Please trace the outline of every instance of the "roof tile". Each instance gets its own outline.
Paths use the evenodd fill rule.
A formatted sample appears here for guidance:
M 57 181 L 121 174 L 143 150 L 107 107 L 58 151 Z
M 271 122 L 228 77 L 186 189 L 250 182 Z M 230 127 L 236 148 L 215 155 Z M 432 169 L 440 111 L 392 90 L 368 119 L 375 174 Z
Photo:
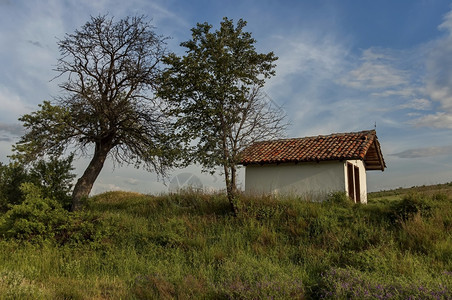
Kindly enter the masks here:
M 364 159 L 368 151 L 374 143 L 378 149 L 378 153 L 382 154 L 378 143 L 375 130 L 364 131 L 347 133 L 339 133 L 328 135 L 322 135 L 310 137 L 278 140 L 258 142 L 245 149 L 242 153 L 240 164 L 246 165 L 249 164 L 263 164 L 287 162 L 298 162 L 321 161 L 335 160 Z M 383 170 L 385 166 L 383 158 L 381 155 L 381 163 Z

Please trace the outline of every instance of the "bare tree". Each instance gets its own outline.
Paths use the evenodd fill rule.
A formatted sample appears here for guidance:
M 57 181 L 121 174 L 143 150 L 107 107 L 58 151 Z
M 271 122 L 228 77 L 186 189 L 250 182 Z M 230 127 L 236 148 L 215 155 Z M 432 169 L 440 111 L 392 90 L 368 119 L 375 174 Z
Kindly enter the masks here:
M 165 39 L 155 33 L 153 28 L 144 16 L 127 17 L 116 22 L 106 15 L 94 17 L 73 34 L 68 34 L 58 42 L 61 56 L 55 70 L 60 74 L 56 77 L 68 76 L 60 86 L 64 93 L 52 103 L 45 101 L 38 111 L 25 115 L 20 119 L 28 131 L 15 146 L 18 156 L 27 162 L 45 154 L 59 155 L 69 148 L 75 147 L 81 155 L 91 156 L 91 160 L 87 168 L 74 187 L 72 209 L 78 209 L 82 198 L 88 196 L 108 156 L 112 157 L 116 162 L 139 165 L 143 164 L 149 170 L 163 175 L 173 161 L 175 152 L 166 118 L 162 112 L 153 92 L 157 87 L 157 79 L 161 75 L 160 63 L 165 53 Z

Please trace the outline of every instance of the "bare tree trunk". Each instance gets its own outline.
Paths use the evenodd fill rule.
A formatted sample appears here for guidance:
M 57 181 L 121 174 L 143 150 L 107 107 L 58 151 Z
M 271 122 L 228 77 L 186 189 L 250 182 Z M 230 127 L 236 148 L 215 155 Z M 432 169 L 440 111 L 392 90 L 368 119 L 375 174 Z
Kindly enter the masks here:
M 237 195 L 236 190 L 235 177 L 235 168 L 233 168 L 229 169 L 229 167 L 225 165 L 224 166 L 225 179 L 226 183 L 227 197 L 230 204 L 231 209 L 235 217 L 236 216 L 238 215 L 238 211 L 237 207 L 234 202 Z
M 231 166 L 231 171 L 230 169 L 231 175 L 231 191 L 234 198 L 238 196 L 236 180 L 237 176 L 235 175 L 237 174 L 236 169 L 236 167 L 233 163 Z
M 90 162 L 87 168 L 83 174 L 78 180 L 74 188 L 72 195 L 72 205 L 71 210 L 74 211 L 79 209 L 81 205 L 81 200 L 89 195 L 94 183 L 98 176 L 103 166 L 108 154 L 112 147 L 110 141 L 106 143 L 96 143 L 95 151 L 93 157 Z

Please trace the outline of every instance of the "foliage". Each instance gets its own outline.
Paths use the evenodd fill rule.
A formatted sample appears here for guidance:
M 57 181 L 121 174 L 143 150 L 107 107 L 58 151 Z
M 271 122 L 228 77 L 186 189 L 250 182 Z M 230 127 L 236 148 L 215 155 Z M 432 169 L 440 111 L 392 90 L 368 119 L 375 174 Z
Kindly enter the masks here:
M 32 183 L 40 188 L 44 198 L 50 198 L 59 202 L 67 210 L 70 206 L 70 194 L 72 187 L 72 181 L 75 175 L 71 173 L 72 167 L 73 156 L 71 155 L 66 158 L 60 159 L 55 157 L 51 157 L 47 160 L 41 159 L 32 163 L 28 169 L 25 165 L 18 161 L 11 162 L 7 165 L 0 164 L 0 211 L 7 211 L 10 205 L 20 204 L 24 201 L 25 196 L 21 187 L 23 183 Z
M 392 204 L 393 214 L 392 218 L 395 220 L 400 220 L 405 221 L 412 217 L 416 214 L 420 214 L 425 217 L 427 217 L 431 215 L 432 208 L 432 204 L 430 200 L 426 196 L 421 194 L 413 193 L 414 194 L 409 194 L 403 197 L 401 201 L 396 201 Z
M 25 183 L 21 185 L 21 190 L 24 195 L 25 199 L 22 203 L 14 205 L 10 205 L 10 209 L 0 218 L 0 234 L 3 238 L 29 242 L 33 244 L 54 243 L 61 245 L 69 244 L 74 245 L 81 243 L 85 244 L 89 243 L 95 248 L 106 233 L 111 228 L 102 228 L 102 224 L 99 219 L 95 214 L 74 212 L 70 213 L 62 207 L 61 203 L 51 198 L 45 197 L 42 188 L 36 186 L 32 183 Z
M 265 53 L 258 53 L 255 48 L 255 41 L 249 32 L 243 31 L 247 23 L 240 19 L 236 25 L 229 18 L 224 18 L 218 30 L 211 31 L 212 25 L 203 23 L 192 29 L 192 39 L 181 44 L 186 50 L 186 55 L 179 57 L 174 54 L 165 57 L 165 63 L 169 66 L 163 77 L 163 83 L 158 93 L 171 104 L 170 113 L 176 117 L 176 130 L 187 139 L 188 145 L 193 145 L 196 141 L 196 146 L 189 148 L 190 157 L 200 164 L 207 170 L 212 171 L 214 167 L 221 166 L 224 173 L 228 196 L 233 209 L 236 193 L 236 166 L 240 160 L 240 153 L 248 146 L 256 141 L 280 136 L 286 126 L 283 121 L 285 116 L 281 111 L 272 106 L 269 100 L 265 98 L 262 90 L 265 80 L 275 74 L 274 63 L 277 59 L 273 52 Z
M 36 241 L 40 242 L 53 237 L 65 226 L 68 220 L 68 212 L 62 208 L 61 204 L 55 200 L 48 198 L 43 198 L 40 189 L 31 183 L 25 183 L 20 187 L 25 197 L 24 201 L 20 204 L 14 205 L 5 214 L 1 219 L 0 228 L 0 232 L 4 237 L 30 241 Z
M 11 205 L 22 203 L 24 196 L 20 189 L 21 184 L 25 183 L 30 179 L 26 169 L 25 169 L 24 165 L 17 162 L 13 162 L 6 165 L 0 164 L 0 211 L 6 211 L 9 204 L 13 204 Z
M 16 157 L 27 163 L 45 155 L 59 156 L 68 148 L 76 148 L 79 154 L 84 155 L 93 152 L 91 160 L 84 173 L 74 186 L 72 209 L 80 208 L 82 197 L 87 197 L 108 155 L 118 163 L 132 164 L 139 166 L 143 164 L 149 170 L 164 174 L 174 159 L 176 141 L 172 139 L 167 120 L 161 111 L 160 105 L 153 96 L 160 70 L 159 64 L 165 52 L 164 39 L 153 31 L 153 27 L 142 17 L 127 17 L 116 22 L 107 16 L 94 17 L 73 34 L 67 34 L 58 44 L 61 54 L 55 70 L 60 74 L 56 77 L 68 76 L 60 85 L 64 93 L 55 99 L 54 104 L 45 100 L 38 111 L 25 115 L 20 119 L 28 131 L 15 146 Z
M 75 174 L 71 173 L 74 169 L 72 166 L 74 156 L 73 154 L 63 159 L 59 159 L 55 157 L 50 157 L 49 161 L 39 160 L 33 164 L 29 172 L 30 181 L 40 187 L 44 198 L 49 198 L 57 200 L 65 209 L 69 209 L 71 204 L 71 199 L 70 195 L 72 188 L 72 184 Z
M 13 236 L 0 237 L 0 276 L 0 294 L 11 298 L 136 299 L 265 299 L 269 298 L 282 299 L 368 299 L 390 297 L 394 299 L 446 299 L 450 298 L 452 274 L 452 202 L 448 196 L 420 195 L 424 200 L 432 204 L 429 215 L 418 213 L 403 221 L 392 222 L 397 206 L 381 202 L 370 203 L 366 205 L 346 205 L 340 194 L 331 195 L 330 200 L 321 203 L 302 198 L 254 197 L 240 196 L 237 203 L 240 207 L 238 217 L 231 216 L 227 196 L 219 194 L 200 194 L 189 191 L 185 193 L 157 196 L 149 196 L 125 192 L 110 192 L 90 198 L 84 210 L 68 213 L 68 220 L 57 235 L 45 235 L 45 243 L 28 242 Z
M 337 204 L 338 205 L 349 206 L 353 205 L 353 203 L 350 199 L 345 192 L 334 192 L 336 193 L 331 193 L 326 200 L 327 203 Z

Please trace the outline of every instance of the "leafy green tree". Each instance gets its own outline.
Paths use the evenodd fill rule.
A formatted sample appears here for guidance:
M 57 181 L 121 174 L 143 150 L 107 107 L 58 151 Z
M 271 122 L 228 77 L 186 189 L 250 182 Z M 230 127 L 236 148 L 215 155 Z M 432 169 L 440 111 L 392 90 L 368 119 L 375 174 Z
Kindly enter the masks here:
M 26 183 L 32 183 L 38 188 L 44 197 L 52 199 L 59 202 L 64 208 L 69 209 L 71 204 L 71 199 L 70 195 L 72 187 L 72 182 L 75 176 L 70 172 L 74 169 L 72 167 L 73 155 L 63 159 L 52 157 L 47 160 L 41 159 L 33 163 L 28 167 L 18 161 L 13 161 L 6 165 L 0 164 L 0 211 L 7 211 L 10 206 L 20 204 L 24 201 L 25 197 L 21 186 Z
M 155 33 L 153 28 L 144 17 L 127 17 L 116 22 L 112 18 L 105 16 L 94 17 L 73 34 L 67 34 L 58 44 L 61 54 L 55 70 L 60 74 L 56 77 L 68 76 L 60 85 L 64 93 L 52 103 L 47 101 L 40 105 L 40 110 L 23 116 L 21 120 L 28 131 L 15 146 L 18 158 L 27 163 L 45 155 L 57 156 L 70 149 L 81 155 L 91 157 L 90 163 L 75 185 L 72 195 L 72 209 L 79 209 L 82 198 L 88 196 L 108 156 L 118 163 L 133 164 L 137 167 L 143 165 L 149 170 L 164 175 L 174 158 L 174 144 L 165 115 L 160 111 L 160 104 L 153 95 L 160 73 L 160 62 L 165 53 L 165 39 Z
M 262 91 L 266 79 L 274 75 L 274 63 L 277 59 L 273 52 L 266 53 L 258 53 L 255 48 L 255 41 L 249 32 L 244 31 L 246 21 L 238 20 L 236 27 L 231 19 L 223 18 L 219 30 L 213 31 L 211 25 L 203 23 L 192 29 L 192 39 L 181 44 L 186 50 L 186 55 L 179 57 L 174 54 L 168 55 L 164 62 L 170 66 L 164 73 L 162 86 L 158 94 L 172 105 L 171 114 L 177 118 L 176 124 L 180 134 L 188 136 L 191 143 L 196 142 L 197 146 L 189 148 L 192 159 L 211 171 L 216 166 L 222 166 L 225 179 L 228 197 L 232 209 L 237 213 L 234 202 L 237 192 L 236 182 L 237 164 L 240 159 L 240 152 L 253 142 L 278 136 L 282 133 L 286 126 L 283 113 L 274 107 Z
M 0 211 L 7 211 L 9 205 L 13 205 L 22 203 L 24 199 L 24 196 L 20 188 L 21 184 L 28 182 L 30 178 L 26 169 L 23 165 L 18 162 L 12 162 L 7 165 L 0 164 Z
M 74 155 L 73 154 L 63 159 L 59 159 L 55 157 L 51 157 L 48 161 L 43 160 L 39 160 L 33 164 L 29 172 L 30 181 L 40 188 L 42 193 L 43 197 L 57 200 L 65 209 L 70 209 L 71 205 L 71 198 L 70 194 L 72 190 L 73 182 L 75 175 L 71 172 L 75 169 L 72 166 Z

